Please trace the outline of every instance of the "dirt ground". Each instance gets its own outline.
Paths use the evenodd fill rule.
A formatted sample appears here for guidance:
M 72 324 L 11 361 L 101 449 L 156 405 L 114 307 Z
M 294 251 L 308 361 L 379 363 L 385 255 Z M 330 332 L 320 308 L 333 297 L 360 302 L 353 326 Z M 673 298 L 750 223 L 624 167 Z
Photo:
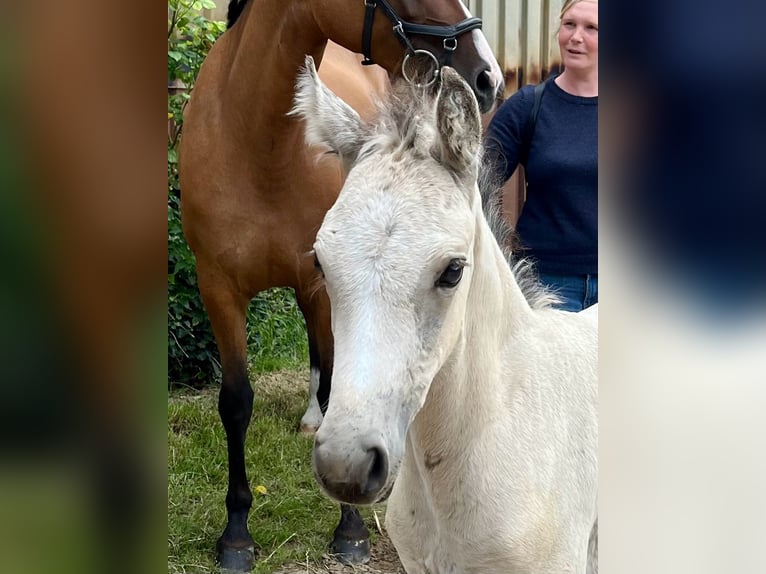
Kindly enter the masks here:
M 331 556 L 327 555 L 323 558 L 322 564 L 316 565 L 297 564 L 285 566 L 272 574 L 404 574 L 404 570 L 399 560 L 393 545 L 385 533 L 384 533 L 377 536 L 371 550 L 371 559 L 367 564 L 353 566 L 341 564 Z

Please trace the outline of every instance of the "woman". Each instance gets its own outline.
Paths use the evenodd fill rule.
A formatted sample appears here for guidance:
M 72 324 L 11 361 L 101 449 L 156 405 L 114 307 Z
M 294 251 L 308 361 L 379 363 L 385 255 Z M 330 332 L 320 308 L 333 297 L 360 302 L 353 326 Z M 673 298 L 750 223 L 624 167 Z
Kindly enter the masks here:
M 533 258 L 542 282 L 556 291 L 563 301 L 561 309 L 579 311 L 598 302 L 597 217 L 598 168 L 597 163 L 598 77 L 598 0 L 565 0 L 560 16 L 558 39 L 564 70 L 560 75 L 546 81 L 532 133 L 527 129 L 535 99 L 535 86 L 525 86 L 502 105 L 488 127 L 485 145 L 488 162 L 502 183 L 510 177 L 526 151 L 525 173 L 527 182 L 527 197 L 516 227 L 525 255 Z

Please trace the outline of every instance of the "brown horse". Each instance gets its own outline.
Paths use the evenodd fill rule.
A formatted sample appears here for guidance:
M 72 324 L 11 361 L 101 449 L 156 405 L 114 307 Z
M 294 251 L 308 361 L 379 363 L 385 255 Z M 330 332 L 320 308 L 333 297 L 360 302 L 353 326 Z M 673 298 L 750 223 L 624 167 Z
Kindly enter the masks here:
M 245 315 L 250 299 L 258 292 L 274 286 L 293 287 L 307 326 L 313 386 L 322 409 L 326 409 L 333 361 L 329 306 L 325 291 L 317 291 L 313 258 L 307 256 L 326 211 L 332 206 L 343 182 L 338 163 L 316 161 L 317 150 L 305 147 L 302 121 L 286 115 L 293 105 L 295 77 L 307 54 L 321 63 L 329 39 L 379 65 L 392 74 L 400 74 L 405 58 L 425 49 L 441 64 L 450 64 L 469 82 L 484 112 L 489 109 L 502 89 L 502 74 L 476 19 L 471 17 L 460 0 L 232 0 L 229 5 L 229 29 L 214 45 L 200 71 L 186 115 L 180 150 L 180 174 L 184 234 L 196 257 L 199 288 L 221 353 L 223 376 L 218 408 L 227 435 L 229 476 L 226 504 L 229 520 L 217 544 L 217 559 L 225 569 L 250 570 L 255 560 L 255 545 L 246 525 L 252 498 L 245 470 L 244 439 L 252 412 L 253 392 L 247 376 Z M 369 533 L 355 508 L 342 505 L 340 522 L 334 533 L 332 549 L 343 562 L 362 562 L 369 560 Z M 351 103 L 362 113 L 371 109 L 370 81 L 348 90 L 348 86 L 329 84 L 340 92 L 344 86 Z

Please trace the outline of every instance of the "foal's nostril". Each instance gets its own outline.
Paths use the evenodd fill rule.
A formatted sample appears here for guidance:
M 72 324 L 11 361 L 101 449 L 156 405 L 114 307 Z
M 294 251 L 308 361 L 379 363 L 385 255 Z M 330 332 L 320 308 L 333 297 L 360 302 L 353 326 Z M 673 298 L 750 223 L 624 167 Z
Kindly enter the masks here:
M 366 482 L 362 492 L 371 494 L 379 492 L 385 485 L 388 477 L 388 457 L 384 449 L 379 447 L 372 447 L 366 451 L 369 465 L 367 475 Z

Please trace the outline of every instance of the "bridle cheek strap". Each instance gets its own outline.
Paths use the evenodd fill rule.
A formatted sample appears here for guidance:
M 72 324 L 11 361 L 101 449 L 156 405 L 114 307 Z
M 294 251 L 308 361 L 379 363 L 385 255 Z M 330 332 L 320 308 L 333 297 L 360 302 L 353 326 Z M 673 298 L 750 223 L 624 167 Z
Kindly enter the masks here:
M 376 5 L 375 0 L 365 0 L 365 12 L 363 32 L 362 45 L 364 58 L 361 65 L 372 65 L 376 63 L 371 58 L 371 44 L 372 30 L 374 21 Z
M 387 0 L 365 0 L 365 13 L 362 44 L 364 58 L 362 62 L 363 65 L 370 65 L 375 63 L 371 56 L 372 31 L 376 8 L 379 6 L 393 24 L 393 32 L 406 49 L 409 55 L 413 55 L 415 50 L 409 39 L 409 35 L 429 36 L 443 38 L 444 58 L 446 64 L 450 63 L 452 53 L 457 47 L 457 37 L 465 33 L 482 27 L 482 19 L 475 17 L 470 17 L 454 25 L 442 26 L 418 24 L 405 21 L 399 18 Z

